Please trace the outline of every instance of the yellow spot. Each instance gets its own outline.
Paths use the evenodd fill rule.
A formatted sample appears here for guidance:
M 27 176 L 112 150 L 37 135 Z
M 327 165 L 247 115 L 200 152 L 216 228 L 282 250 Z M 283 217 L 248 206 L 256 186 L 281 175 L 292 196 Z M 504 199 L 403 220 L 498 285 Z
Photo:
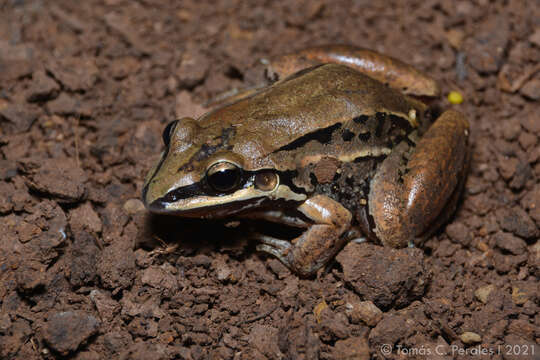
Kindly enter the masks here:
M 452 104 L 461 104 L 463 101 L 463 97 L 460 92 L 455 91 L 451 91 L 448 95 L 448 101 Z
M 328 307 L 328 304 L 327 304 L 324 299 L 323 301 L 316 305 L 314 308 L 313 312 L 315 316 L 317 323 L 320 323 L 321 321 L 321 315 L 322 311 Z

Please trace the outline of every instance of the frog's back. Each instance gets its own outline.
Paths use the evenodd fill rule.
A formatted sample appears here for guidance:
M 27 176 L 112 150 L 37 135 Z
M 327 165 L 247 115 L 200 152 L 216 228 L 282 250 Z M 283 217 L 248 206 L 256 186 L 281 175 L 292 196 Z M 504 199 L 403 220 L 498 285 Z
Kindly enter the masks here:
M 384 113 L 406 118 L 412 107 L 406 97 L 361 73 L 342 65 L 326 64 L 305 70 L 264 89 L 250 97 L 216 110 L 202 117 L 199 121 L 200 126 L 217 136 L 225 129 L 230 129 L 227 144 L 234 151 L 248 156 L 246 168 L 254 168 L 264 166 L 268 155 L 292 146 L 298 141 L 324 129 L 335 127 L 339 124 L 347 123 L 362 116 L 372 116 L 378 113 Z

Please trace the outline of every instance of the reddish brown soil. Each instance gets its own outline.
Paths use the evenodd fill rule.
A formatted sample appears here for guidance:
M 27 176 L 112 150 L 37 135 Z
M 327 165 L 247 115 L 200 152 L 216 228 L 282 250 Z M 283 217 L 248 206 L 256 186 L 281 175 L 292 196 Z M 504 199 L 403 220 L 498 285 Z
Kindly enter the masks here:
M 0 350 L 1 359 L 284 359 L 451 358 L 538 359 L 540 332 L 539 298 L 540 254 L 540 123 L 538 102 L 540 98 L 540 8 L 532 1 L 456 1 L 444 0 L 379 2 L 359 1 L 162 1 L 158 0 L 48 1 L 4 0 L 0 2 Z M 145 174 L 162 149 L 161 132 L 167 122 L 178 116 L 198 116 L 204 109 L 199 105 L 218 93 L 254 80 L 258 74 L 248 70 L 259 58 L 324 43 L 348 43 L 377 50 L 406 61 L 440 79 L 445 94 L 456 89 L 465 99 L 457 108 L 467 114 L 472 126 L 473 155 L 470 174 L 459 210 L 448 226 L 417 249 L 392 250 L 371 244 L 348 244 L 330 270 L 313 279 L 300 279 L 275 260 L 255 252 L 254 244 L 242 238 L 242 228 L 149 216 L 138 199 Z

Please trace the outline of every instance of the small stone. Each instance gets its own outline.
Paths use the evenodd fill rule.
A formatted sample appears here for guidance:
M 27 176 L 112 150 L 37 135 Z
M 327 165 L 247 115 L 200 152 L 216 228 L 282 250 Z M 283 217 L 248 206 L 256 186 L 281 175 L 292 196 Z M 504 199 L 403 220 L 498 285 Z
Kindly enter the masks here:
M 537 27 L 534 31 L 529 37 L 528 40 L 533 44 L 539 47 L 540 47 L 540 27 Z
M 508 141 L 512 141 L 517 138 L 522 131 L 520 124 L 518 119 L 513 118 L 511 119 L 505 120 L 501 125 L 501 129 L 504 139 Z
M 501 156 L 498 160 L 498 168 L 499 172 L 503 178 L 507 181 L 511 180 L 514 175 L 516 172 L 519 164 L 519 160 L 517 158 L 513 157 L 507 157 Z
M 461 30 L 455 29 L 450 29 L 445 34 L 447 39 L 451 46 L 455 49 L 460 49 L 462 45 L 463 41 L 465 37 L 465 33 Z
M 46 279 L 46 266 L 36 261 L 32 260 L 26 260 L 19 264 L 19 265 L 15 272 L 15 277 L 18 291 L 22 293 L 29 293 L 39 287 L 46 287 L 47 280 Z
M 396 249 L 365 243 L 359 244 L 351 242 L 337 255 L 336 260 L 340 263 L 343 269 L 343 278 L 353 288 L 356 293 L 365 299 L 371 301 L 380 309 L 386 309 L 393 306 L 404 307 L 423 295 L 429 280 L 429 276 L 424 265 L 424 259 L 422 251 L 416 248 Z
M 16 176 L 17 174 L 17 166 L 16 161 L 12 160 L 6 160 L 0 159 L 0 180 L 9 180 Z
M 139 61 L 135 57 L 127 56 L 129 57 L 118 58 L 112 61 L 110 68 L 111 76 L 115 79 L 120 80 L 125 78 L 131 74 L 136 74 L 139 70 L 141 66 Z
M 23 243 L 25 243 L 31 240 L 42 232 L 41 228 L 35 225 L 36 224 L 29 223 L 25 221 L 22 221 L 18 224 L 17 225 L 16 230 L 19 236 L 19 241 Z
M 522 131 L 518 137 L 518 141 L 523 149 L 527 150 L 529 148 L 533 146 L 537 143 L 537 137 L 534 135 L 527 132 Z
M 514 334 L 530 341 L 535 340 L 535 333 L 540 329 L 528 321 L 523 319 L 517 319 L 511 321 L 508 327 L 508 333 Z
M 148 285 L 161 291 L 164 297 L 170 298 L 172 296 L 178 291 L 178 282 L 175 276 L 165 269 L 161 267 L 152 266 L 144 270 L 141 280 L 143 284 Z
M 526 242 L 522 239 L 515 236 L 509 233 L 500 232 L 495 235 L 495 243 L 497 247 L 510 253 L 516 255 L 524 254 L 527 250 L 527 246 Z
M 480 343 L 481 341 L 481 337 L 479 334 L 472 332 L 464 332 L 464 333 L 460 335 L 460 338 L 463 343 L 466 344 Z
M 363 322 L 369 326 L 374 327 L 382 319 L 383 315 L 382 311 L 378 308 L 370 301 L 361 301 L 363 302 L 358 302 L 346 304 L 348 308 L 347 313 L 349 316 L 352 323 L 357 324 Z
M 197 50 L 187 50 L 183 55 L 180 64 L 176 70 L 176 74 L 179 80 L 179 85 L 184 88 L 190 89 L 201 83 L 204 79 L 208 71 L 210 64 L 208 57 Z
M 0 106 L 0 124 L 7 123 L 1 127 L 6 134 L 15 134 L 24 132 L 28 131 L 34 122 L 38 117 L 38 112 L 27 106 L 23 106 L 18 104 L 11 104 L 4 107 Z
M 474 294 L 477 299 L 483 303 L 486 304 L 488 300 L 489 296 L 495 288 L 495 286 L 493 285 L 487 285 L 481 287 L 476 290 Z
M 101 323 L 93 316 L 81 311 L 67 311 L 56 313 L 48 319 L 44 333 L 44 339 L 49 345 L 53 349 L 65 356 L 71 352 L 76 350 L 81 344 L 91 336 L 96 333 Z
M 525 82 L 524 86 L 520 89 L 520 93 L 530 100 L 540 100 L 540 79 L 534 79 L 529 80 L 526 84 Z
M 520 122 L 523 127 L 524 128 L 531 133 L 535 134 L 540 137 L 540 121 L 538 121 L 538 113 L 535 111 L 529 111 L 528 113 L 519 115 Z
M 526 303 L 529 299 L 529 294 L 518 287 L 514 286 L 512 289 L 512 298 L 513 302 L 517 305 L 522 305 Z
M 121 305 L 117 301 L 113 300 L 108 292 L 97 290 L 92 290 L 90 293 L 90 298 L 96 307 L 99 313 L 100 318 L 109 322 L 113 320 L 115 316 L 121 309 Z
M 100 254 L 100 250 L 96 244 L 96 237 L 95 233 L 91 233 L 83 230 L 74 231 L 73 238 L 73 243 L 69 250 L 68 254 L 72 257 L 68 263 L 69 271 L 69 281 L 74 286 L 80 287 L 91 283 L 95 281 L 97 277 L 97 264 Z
M 464 41 L 464 49 L 467 54 L 467 59 L 471 66 L 480 73 L 492 73 L 497 71 L 503 63 L 505 52 L 509 42 L 510 36 L 510 23 L 508 19 L 502 15 L 479 24 L 472 37 L 468 38 Z
M 114 354 L 120 353 L 120 352 L 125 350 L 128 346 L 128 345 L 132 343 L 132 338 L 130 334 L 126 331 L 112 331 L 104 334 L 103 339 L 103 343 L 106 350 Z
M 87 179 L 86 173 L 79 167 L 78 167 L 73 159 L 63 158 L 54 158 L 43 160 L 26 159 L 19 161 L 19 170 L 27 174 L 27 185 L 32 189 L 39 193 L 46 194 L 56 199 L 61 202 L 70 203 L 76 202 L 82 199 L 86 192 L 85 183 Z
M 125 237 L 121 237 L 116 239 L 103 252 L 102 256 L 97 266 L 99 275 L 103 286 L 109 289 L 114 289 L 113 293 L 120 291 L 132 285 L 135 277 L 135 256 L 133 250 L 133 245 L 131 240 Z
M 522 189 L 526 185 L 527 181 L 531 179 L 532 175 L 532 170 L 527 161 L 522 161 L 517 164 L 516 170 L 513 177 L 509 184 L 510 188 L 517 190 Z
M 539 231 L 535 224 L 529 216 L 523 209 L 517 207 L 515 208 L 500 208 L 496 213 L 497 220 L 502 229 L 512 233 L 517 236 L 527 239 L 533 238 L 539 236 Z
M 12 45 L 10 40 L 5 40 L 4 36 L 0 41 L 0 70 L 0 81 L 4 82 L 5 81 L 14 80 L 31 74 L 34 67 L 36 66 L 33 63 L 33 56 L 34 50 L 31 46 L 24 43 L 20 43 L 16 45 Z
M 61 93 L 59 97 L 51 102 L 47 103 L 47 105 L 49 112 L 54 114 L 61 115 L 78 115 L 88 117 L 92 114 L 92 110 L 82 103 L 77 99 L 71 95 L 65 93 Z
M 248 337 L 248 343 L 256 349 L 261 353 L 257 358 L 284 358 L 284 357 L 278 345 L 279 330 L 274 327 L 257 323 L 251 328 L 250 333 Z
M 88 90 L 94 86 L 98 79 L 99 74 L 99 70 L 95 64 L 94 60 L 90 58 L 86 59 L 83 59 L 79 57 L 55 57 L 53 62 L 47 65 L 46 69 L 67 89 L 73 91 L 81 91 Z
M 94 210 L 90 202 L 87 202 L 82 205 L 70 211 L 69 216 L 69 221 L 72 231 L 76 232 L 83 231 L 88 231 L 94 234 L 100 233 L 102 230 L 102 224 L 101 220 L 99 216 Z
M 320 316 L 320 326 L 322 330 L 321 335 L 321 340 L 326 341 L 333 339 L 344 339 L 349 337 L 348 320 L 346 316 L 342 313 L 337 313 L 333 311 L 328 307 L 321 311 Z
M 450 224 L 446 228 L 446 232 L 449 237 L 455 242 L 459 243 L 467 247 L 472 241 L 472 236 L 469 231 L 468 227 L 462 223 L 455 222 Z
M 128 214 L 133 215 L 145 211 L 145 207 L 141 200 L 137 199 L 129 199 L 124 203 L 123 207 L 124 211 Z
M 366 337 L 353 336 L 344 340 L 340 340 L 336 341 L 331 353 L 333 359 L 341 359 L 362 360 L 366 360 L 370 359 L 370 348 Z
M 54 98 L 57 96 L 60 89 L 59 85 L 42 70 L 39 70 L 33 73 L 32 82 L 29 89 L 26 97 L 28 102 L 45 101 Z

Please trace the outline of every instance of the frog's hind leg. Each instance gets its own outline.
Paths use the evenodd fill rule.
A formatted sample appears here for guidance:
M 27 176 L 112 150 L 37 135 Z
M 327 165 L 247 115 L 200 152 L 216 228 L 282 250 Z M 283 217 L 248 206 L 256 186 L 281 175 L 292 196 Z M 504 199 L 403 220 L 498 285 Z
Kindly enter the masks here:
M 449 110 L 441 115 L 418 142 L 412 153 L 407 155 L 400 147 L 407 144 L 400 144 L 382 163 L 371 183 L 369 198 L 369 213 L 372 217 L 375 225 L 374 233 L 383 244 L 395 247 L 405 247 L 410 241 L 434 231 L 447 220 L 455 208 L 465 180 L 469 156 L 469 123 L 458 111 Z
M 318 195 L 306 200 L 298 209 L 302 213 L 314 223 L 300 236 L 290 242 L 263 235 L 256 237 L 263 243 L 257 246 L 258 251 L 266 252 L 276 257 L 294 272 L 302 276 L 310 276 L 326 264 L 343 247 L 347 240 L 346 232 L 350 227 L 352 216 L 350 212 L 340 204 L 323 195 Z
M 303 69 L 325 63 L 334 63 L 348 66 L 364 74 L 406 94 L 417 96 L 438 96 L 440 92 L 438 84 L 435 80 L 411 66 L 397 59 L 369 50 L 352 46 L 342 45 L 327 45 L 304 49 L 290 54 L 279 56 L 265 61 L 267 65 L 267 73 L 271 81 L 283 79 Z

